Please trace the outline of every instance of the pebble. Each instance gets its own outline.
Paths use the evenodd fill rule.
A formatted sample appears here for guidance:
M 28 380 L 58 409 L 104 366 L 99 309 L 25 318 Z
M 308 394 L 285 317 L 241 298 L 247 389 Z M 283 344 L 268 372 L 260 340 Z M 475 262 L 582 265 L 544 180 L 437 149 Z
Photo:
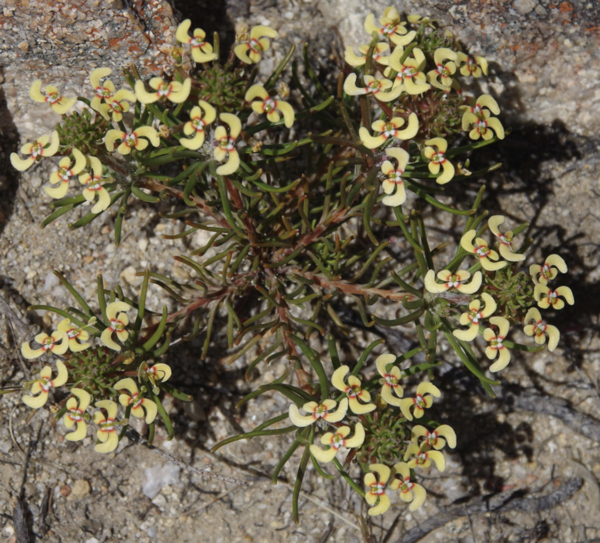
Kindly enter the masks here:
M 167 463 L 162 465 L 158 465 L 154 467 L 146 469 L 144 472 L 144 477 L 142 485 L 142 491 L 147 498 L 154 499 L 163 487 L 177 483 L 179 480 L 179 476 L 180 468 L 172 463 Z
M 91 487 L 88 481 L 84 479 L 78 479 L 74 484 L 72 488 L 72 493 L 74 497 L 78 498 L 82 498 L 88 496 L 91 492 Z
M 517 12 L 521 15 L 527 15 L 536 8 L 537 2 L 530 0 L 516 0 L 513 4 L 513 6 Z

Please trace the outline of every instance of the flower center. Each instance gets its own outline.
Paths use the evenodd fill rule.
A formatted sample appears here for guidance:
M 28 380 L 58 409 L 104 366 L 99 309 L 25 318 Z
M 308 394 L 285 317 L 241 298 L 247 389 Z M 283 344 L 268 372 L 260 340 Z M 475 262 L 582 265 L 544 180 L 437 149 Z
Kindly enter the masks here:
M 535 327 L 535 331 L 534 331 L 536 336 L 540 336 L 544 334 L 547 328 L 547 326 L 542 322 L 544 321 L 540 321 L 536 323 Z
M 158 89 L 157 90 L 157 94 L 161 97 L 166 97 L 170 94 L 171 90 L 171 84 L 166 83 L 162 83 Z
M 388 180 L 396 184 L 401 184 L 403 183 L 402 174 L 405 172 L 402 170 L 394 170 L 388 174 Z
M 113 331 L 120 332 L 124 330 L 125 326 L 121 321 L 114 319 L 115 320 L 110 320 L 110 329 Z
M 110 418 L 108 418 L 103 422 L 99 423 L 99 430 L 103 432 L 113 432 L 117 429 L 115 427 L 116 425 L 114 419 Z
M 441 75 L 447 77 L 451 76 L 450 75 L 450 73 L 447 67 L 446 67 L 442 64 L 438 64 L 436 67 L 437 72 Z
M 96 95 L 97 97 L 102 98 L 106 100 L 110 98 L 112 98 L 113 94 L 112 94 L 111 90 L 105 87 L 98 87 L 95 89 Z
M 50 350 L 54 347 L 55 343 L 54 339 L 50 336 L 46 338 L 45 338 L 42 343 L 42 349 L 45 351 Z
M 249 46 L 252 51 L 256 53 L 260 53 L 263 52 L 263 48 L 259 41 L 253 38 L 249 41 Z
M 191 120 L 192 127 L 197 131 L 200 132 L 204 131 L 203 130 L 205 125 L 204 121 L 201 118 L 197 117 Z
M 272 98 L 268 98 L 264 101 L 263 106 L 264 110 L 266 113 L 270 113 L 276 109 L 276 103 Z
M 415 398 L 414 402 L 417 408 L 422 409 L 423 409 L 426 407 L 426 403 L 422 395 L 418 394 L 417 394 Z
M 44 378 L 40 378 L 39 383 L 41 388 L 44 392 L 48 392 L 52 386 L 52 382 L 50 379 Z
M 400 73 L 401 76 L 409 79 L 417 75 L 418 71 L 414 67 L 410 66 L 405 66 Z
M 385 374 L 384 377 L 386 384 L 394 388 L 398 386 L 399 383 L 397 378 L 392 375 L 388 374 Z
M 335 434 L 332 438 L 331 446 L 336 449 L 336 450 L 345 445 L 345 441 L 342 435 L 339 434 Z
M 490 254 L 490 249 L 489 247 L 485 245 L 480 245 L 482 246 L 477 246 L 475 253 L 476 254 L 481 258 L 486 257 Z
M 381 33 L 385 36 L 388 37 L 396 31 L 396 26 L 390 23 L 388 23 L 381 29 Z
M 440 151 L 439 152 L 433 155 L 431 159 L 431 162 L 438 164 L 441 164 L 446 161 L 445 160 L 444 153 Z
M 456 275 L 451 275 L 451 276 L 447 282 L 446 285 L 448 288 L 457 287 L 459 286 L 461 282 L 458 276 Z
M 129 134 L 125 137 L 124 142 L 129 148 L 132 148 L 137 147 L 138 140 L 135 134 L 131 133 L 132 134 Z
M 472 309 L 469 313 L 468 317 L 470 321 L 474 324 L 479 324 L 481 318 L 482 320 L 483 316 L 478 310 Z
M 202 47 L 207 43 L 204 41 L 200 38 L 192 38 L 190 42 L 190 45 L 193 47 Z
M 46 96 L 45 99 L 46 102 L 52 105 L 59 101 L 60 101 L 61 98 L 56 91 Z
M 109 102 L 109 107 L 116 113 L 123 113 L 124 111 L 124 109 L 119 102 L 115 101 L 114 101 L 110 103 Z
M 320 404 L 314 409 L 313 413 L 313 417 L 317 419 L 322 418 L 323 418 L 328 414 L 328 410 L 326 406 L 324 404 Z
M 361 387 L 357 385 L 353 385 L 351 386 L 346 388 L 346 392 L 350 398 L 355 398 L 359 397 L 362 393 Z
M 83 417 L 80 415 L 84 412 L 80 409 L 76 408 L 69 411 L 69 418 L 74 422 L 79 422 L 83 420 Z
M 504 348 L 503 341 L 504 338 L 500 336 L 493 338 L 490 341 L 490 347 L 495 350 L 500 350 Z
M 235 149 L 235 140 L 236 139 L 228 137 L 230 138 L 224 138 L 219 141 L 219 147 L 225 151 L 230 152 Z
M 400 487 L 400 491 L 403 493 L 410 491 L 414 486 L 415 483 L 412 483 L 409 478 L 405 479 L 404 479 Z
M 384 487 L 385 489 L 385 484 L 381 483 L 377 483 L 370 486 L 370 493 L 374 495 L 381 495 L 385 494 Z
M 31 154 L 31 156 L 35 158 L 40 155 L 41 152 L 43 148 L 42 147 L 38 142 L 34 142 L 32 145 Z

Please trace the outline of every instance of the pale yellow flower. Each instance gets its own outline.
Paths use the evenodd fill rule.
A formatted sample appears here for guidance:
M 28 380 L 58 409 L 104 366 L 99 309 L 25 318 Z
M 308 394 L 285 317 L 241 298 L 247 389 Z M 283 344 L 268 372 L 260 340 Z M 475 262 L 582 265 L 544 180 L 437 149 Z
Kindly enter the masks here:
M 447 48 L 437 48 L 434 54 L 434 60 L 436 68 L 428 72 L 427 75 L 428 80 L 431 85 L 444 91 L 450 90 L 453 80 L 453 76 L 455 73 L 457 68 L 455 62 L 457 59 L 457 53 Z
M 396 17 L 397 11 L 388 11 L 384 16 L 379 19 L 381 26 L 378 26 L 375 22 L 375 18 L 373 14 L 368 15 L 364 23 L 364 30 L 370 35 L 374 34 L 381 39 L 388 39 L 397 46 L 404 46 L 410 44 L 416 35 L 416 31 L 408 31 L 406 28 L 406 22 L 400 22 L 399 17 Z
M 337 455 L 341 448 L 355 448 L 359 447 L 363 444 L 365 437 L 365 432 L 362 424 L 359 421 L 354 428 L 354 435 L 349 439 L 348 436 L 351 430 L 349 426 L 341 426 L 337 428 L 335 433 L 329 432 L 325 433 L 321 438 L 321 444 L 329 448 L 325 449 L 313 444 L 310 447 L 310 452 L 315 458 L 321 462 L 331 462 Z
M 530 308 L 525 317 L 524 322 L 525 323 L 524 330 L 525 334 L 529 336 L 534 336 L 534 339 L 537 344 L 544 344 L 546 340 L 546 334 L 548 337 L 548 350 L 552 352 L 555 350 L 560 339 L 560 331 L 554 326 L 549 324 L 545 324 L 542 319 L 539 310 L 535 308 Z M 532 320 L 534 324 L 529 324 Z
M 486 355 L 491 361 L 498 356 L 498 360 L 491 365 L 489 369 L 490 372 L 496 372 L 500 371 L 506 367 L 510 361 L 511 355 L 504 342 L 509 330 L 509 323 L 507 319 L 498 316 L 489 318 L 490 323 L 498 327 L 499 330 L 497 334 L 490 328 L 484 329 L 484 338 L 489 344 L 485 350 Z
M 247 64 L 258 63 L 261 59 L 264 52 L 268 50 L 270 46 L 270 42 L 268 38 L 274 38 L 278 37 L 278 32 L 267 26 L 259 25 L 252 28 L 248 39 L 235 46 L 234 51 L 235 55 L 241 60 Z
M 338 404 L 333 399 L 326 399 L 320 404 L 313 401 L 305 403 L 301 408 L 309 415 L 302 415 L 295 404 L 290 405 L 289 410 L 289 417 L 293 425 L 300 427 L 306 427 L 322 419 L 327 422 L 333 423 L 342 421 L 346 415 L 348 407 L 348 399 L 343 397 L 336 412 L 334 410 Z
M 397 72 L 396 80 L 393 87 L 404 89 L 409 95 L 417 95 L 429 90 L 431 86 L 427 81 L 427 77 L 422 71 L 426 64 L 426 59 L 424 53 L 418 48 L 414 48 L 411 53 L 412 57 L 409 55 L 401 64 L 400 60 L 404 54 L 404 50 L 401 46 L 397 46 L 389 58 L 388 68 L 384 74 L 388 77 L 391 70 Z
M 146 424 L 150 424 L 155 420 L 157 413 L 157 408 L 156 403 L 149 399 L 141 397 L 139 390 L 135 381 L 131 378 L 125 378 L 118 381 L 114 386 L 115 390 L 126 390 L 131 394 L 119 394 L 119 403 L 125 407 L 131 407 L 131 415 L 137 418 L 145 418 Z
M 205 138 L 206 127 L 216 120 L 216 110 L 207 102 L 203 100 L 199 100 L 198 106 L 194 106 L 190 112 L 190 121 L 184 124 L 183 131 L 186 136 L 191 136 L 193 133 L 193 138 L 180 138 L 179 143 L 183 146 L 192 150 L 197 150 L 204 144 Z
M 251 102 L 251 106 L 254 111 L 259 114 L 266 114 L 268 120 L 274 123 L 280 121 L 280 111 L 284 118 L 284 123 L 287 128 L 291 128 L 294 122 L 295 116 L 294 110 L 290 104 L 284 101 L 276 100 L 271 97 L 263 86 L 259 84 L 255 84 L 248 89 L 245 96 L 246 102 Z
M 21 148 L 21 154 L 30 156 L 24 159 L 20 158 L 18 154 L 13 152 L 10 156 L 10 160 L 13 167 L 19 171 L 25 171 L 35 163 L 40 161 L 42 157 L 47 157 L 54 156 L 58 150 L 60 143 L 57 131 L 53 131 L 51 136 L 44 135 L 31 143 L 24 144 Z
M 79 180 L 81 184 L 85 186 L 82 193 L 87 202 L 93 202 L 97 196 L 98 200 L 91 209 L 92 213 L 98 214 L 107 209 L 110 204 L 110 195 L 102 183 L 103 166 L 100 160 L 95 157 L 87 157 L 90 164 L 90 171 L 85 171 L 79 175 Z
M 406 122 L 404 118 L 399 117 L 395 117 L 388 121 L 378 120 L 372 123 L 372 129 L 376 132 L 381 132 L 376 136 L 371 136 L 365 127 L 361 127 L 359 131 L 359 136 L 362 142 L 367 148 L 372 149 L 379 147 L 390 138 L 394 138 L 400 140 L 407 140 L 412 138 L 417 134 L 419 127 L 418 118 L 415 113 L 410 113 L 408 120 L 408 124 L 402 131 L 401 128 Z
M 378 372 L 383 378 L 381 381 L 382 384 L 381 395 L 384 401 L 389 404 L 398 407 L 401 405 L 401 399 L 404 394 L 403 387 L 399 384 L 403 374 L 397 366 L 393 366 L 389 372 L 386 370 L 387 366 L 391 364 L 396 360 L 396 356 L 392 354 L 381 354 L 376 360 L 376 367 Z
M 480 271 L 475 272 L 470 283 L 467 282 L 471 276 L 469 272 L 465 270 L 459 270 L 455 273 L 445 270 L 438 272 L 437 277 L 442 283 L 435 282 L 435 274 L 434 270 L 429 270 L 424 279 L 425 286 L 428 292 L 433 293 L 439 293 L 447 291 L 451 288 L 455 288 L 460 292 L 466 294 L 473 294 L 478 291 L 482 283 L 482 275 Z
M 498 226 L 504 222 L 504 216 L 500 215 L 494 215 L 489 218 L 488 223 L 491 232 L 500 240 L 499 251 L 501 256 L 506 260 L 510 262 L 519 262 L 525 260 L 525 254 L 516 253 L 513 243 L 513 239 L 514 235 L 512 231 L 509 231 L 505 233 L 500 232 Z
M 225 164 L 218 167 L 216 171 L 218 175 L 229 175 L 235 173 L 239 166 L 240 160 L 239 155 L 235 146 L 235 142 L 241 131 L 241 122 L 237 116 L 229 113 L 220 113 L 219 119 L 229 126 L 229 134 L 224 126 L 219 126 L 215 131 L 215 137 L 217 144 L 214 150 L 214 155 L 215 159 L 221 162 L 226 160 Z
M 52 380 L 52 368 L 49 366 L 44 366 L 40 372 L 38 379 L 33 382 L 31 389 L 33 396 L 27 395 L 21 399 L 29 408 L 37 409 L 43 406 L 47 401 L 50 389 L 64 385 L 68 379 L 68 371 L 65 365 L 59 360 L 56 361 L 57 373 L 57 377 Z
M 413 398 L 405 398 L 400 401 L 400 408 L 404 416 L 407 420 L 412 421 L 414 416 L 416 418 L 421 418 L 424 414 L 424 410 L 431 407 L 433 403 L 433 397 L 440 397 L 441 393 L 437 387 L 431 383 L 427 382 L 421 382 L 417 388 L 416 396 Z M 411 414 L 411 407 L 413 410 L 413 414 Z
M 429 162 L 428 166 L 429 170 L 432 174 L 437 175 L 442 168 L 442 174 L 435 179 L 438 184 L 446 184 L 454 177 L 455 173 L 454 165 L 446 158 L 445 154 L 448 147 L 448 142 L 443 138 L 437 137 L 425 141 L 426 146 L 423 151 L 423 155 Z
M 198 28 L 194 29 L 193 33 L 193 37 L 189 37 L 189 30 L 191 26 L 191 19 L 186 19 L 179 24 L 176 33 L 176 39 L 183 44 L 191 45 L 191 54 L 195 62 L 200 63 L 208 62 L 216 59 L 217 57 L 216 53 L 214 53 L 212 45 L 205 41 L 206 34 L 202 29 Z
M 69 429 L 76 425 L 76 430 L 67 434 L 64 438 L 70 441 L 78 441 L 84 439 L 87 434 L 87 425 L 84 416 L 83 416 L 91 401 L 91 395 L 85 390 L 78 388 L 73 388 L 70 392 L 74 397 L 69 398 L 66 404 L 67 412 L 63 417 L 63 421 L 66 428 Z
M 146 149 L 149 145 L 148 141 L 155 147 L 160 146 L 160 138 L 156 130 L 149 126 L 142 126 L 129 133 L 114 129 L 108 130 L 104 138 L 104 142 L 108 151 L 113 153 L 116 140 L 123 140 L 116 150 L 123 155 L 131 153 L 132 149 L 136 149 L 140 151 Z
M 109 304 L 106 309 L 106 315 L 109 322 L 108 326 L 102 333 L 100 338 L 102 343 L 109 348 L 116 351 L 120 351 L 121 348 L 112 338 L 113 333 L 116 333 L 120 342 L 124 343 L 129 338 L 129 333 L 126 329 L 126 326 L 130 323 L 126 311 L 132 309 L 130 305 L 121 301 L 116 301 Z
M 382 182 L 383 191 L 389 196 L 384 197 L 382 201 L 384 205 L 395 207 L 403 204 L 406 199 L 406 192 L 403 179 L 402 177 L 404 173 L 409 160 L 409 156 L 408 152 L 401 148 L 387 148 L 385 151 L 386 155 L 397 160 L 396 168 L 389 160 L 384 161 L 381 167 L 381 171 L 386 177 Z
M 435 450 L 430 450 L 428 445 L 424 442 L 420 447 L 415 443 L 411 443 L 407 449 L 404 458 L 404 462 L 408 461 L 407 466 L 412 469 L 419 467 L 424 469 L 430 467 L 433 462 L 441 473 L 445 470 L 445 459 L 442 452 Z
M 73 148 L 72 153 L 75 160 L 74 165 L 69 157 L 62 158 L 59 162 L 58 169 L 51 174 L 49 179 L 50 183 L 54 185 L 58 184 L 58 187 L 44 187 L 44 191 L 53 198 L 57 199 L 65 197 L 68 191 L 71 177 L 80 173 L 85 167 L 87 163 L 86 158 L 78 149 Z
M 407 463 L 403 462 L 399 462 L 392 468 L 393 477 L 389 487 L 394 490 L 398 490 L 400 499 L 405 502 L 410 503 L 408 510 L 412 512 L 420 508 L 423 504 L 426 498 L 426 491 L 423 486 L 412 481 L 410 469 Z
M 118 429 L 120 425 L 116 420 L 118 409 L 118 404 L 111 400 L 102 400 L 96 402 L 95 407 L 99 409 L 94 415 L 93 419 L 95 424 L 98 426 L 97 437 L 101 443 L 95 446 L 95 451 L 99 453 L 108 453 L 114 451 L 117 447 L 119 442 Z M 107 413 L 106 416 L 101 409 L 105 409 Z
M 402 87 L 392 88 L 392 82 L 386 79 L 376 79 L 372 76 L 368 75 L 364 76 L 365 87 L 359 87 L 356 85 L 357 75 L 355 72 L 349 74 L 344 83 L 344 92 L 349 95 L 353 96 L 366 95 L 370 95 L 383 102 L 389 102 L 398 98 L 402 91 Z
M 364 476 L 364 483 L 368 490 L 365 495 L 365 501 L 371 506 L 367 513 L 371 516 L 380 515 L 386 512 L 390 506 L 390 500 L 386 493 L 386 486 L 391 474 L 390 468 L 382 464 L 372 464 L 369 466 L 370 472 Z
M 454 330 L 452 335 L 463 341 L 473 341 L 477 336 L 482 320 L 490 317 L 495 311 L 497 307 L 495 300 L 489 294 L 484 292 L 480 295 L 485 305 L 482 309 L 480 300 L 474 300 L 470 302 L 468 311 L 461 314 L 460 319 L 460 324 L 464 326 L 469 325 L 468 330 Z
M 347 394 L 349 401 L 349 407 L 354 414 L 366 414 L 376 409 L 375 404 L 369 403 L 371 399 L 371 395 L 368 391 L 361 388 L 361 380 L 353 375 L 348 376 L 346 383 L 344 378 L 350 370 L 347 365 L 343 365 L 334 371 L 331 380 L 332 385 L 337 389 Z
M 481 238 L 476 238 L 475 241 L 476 245 L 473 245 L 473 241 L 476 236 L 476 231 L 473 229 L 465 233 L 462 237 L 460 243 L 464 250 L 478 257 L 482 267 L 488 271 L 495 271 L 504 268 L 508 263 L 504 261 L 495 262 L 499 259 L 498 253 L 491 249 L 486 241 Z
M 184 102 L 189 96 L 191 89 L 191 78 L 185 79 L 183 83 L 176 81 L 167 82 L 162 77 L 155 77 L 149 80 L 149 84 L 153 91 L 148 92 L 143 81 L 137 80 L 135 86 L 135 95 L 140 102 L 144 104 L 151 104 L 163 98 L 178 104 Z
M 35 80 L 30 88 L 30 96 L 34 101 L 49 104 L 54 112 L 62 115 L 67 113 L 75 103 L 76 99 L 75 97 L 67 98 L 59 94 L 57 87 L 50 85 L 46 86 L 42 93 L 41 87 L 42 83 L 40 79 Z

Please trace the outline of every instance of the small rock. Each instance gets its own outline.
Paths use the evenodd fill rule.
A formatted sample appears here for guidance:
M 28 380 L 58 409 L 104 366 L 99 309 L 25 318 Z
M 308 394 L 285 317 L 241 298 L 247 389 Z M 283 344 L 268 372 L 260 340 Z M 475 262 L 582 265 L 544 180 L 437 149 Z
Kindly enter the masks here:
M 26 42 L 28 41 L 23 41 L 19 43 L 17 47 L 23 51 L 26 52 L 29 50 L 29 44 Z
M 74 484 L 72 488 L 72 493 L 74 497 L 81 498 L 88 496 L 91 492 L 91 487 L 88 481 L 82 479 L 78 479 Z
M 537 4 L 534 0 L 514 0 L 513 5 L 514 9 L 521 15 L 525 15 L 529 13 L 534 10 Z
M 144 472 L 144 477 L 142 485 L 142 491 L 144 495 L 151 499 L 155 498 L 163 487 L 169 485 L 177 483 L 179 479 L 180 468 L 174 464 L 169 463 L 161 465 L 146 469 Z
M 121 271 L 120 277 L 129 284 L 133 286 L 137 286 L 142 282 L 143 278 L 136 276 L 137 271 L 134 266 L 130 266 Z
M 61 486 L 59 491 L 60 493 L 63 497 L 68 497 L 71 493 L 71 487 L 68 486 L 70 485 L 65 484 Z
M 37 189 L 38 188 L 42 185 L 42 180 L 40 176 L 36 175 L 32 175 L 29 179 L 29 182 L 30 186 Z
M 43 286 L 44 291 L 48 291 L 52 290 L 60 284 L 58 277 L 51 272 L 48 272 L 45 277 L 44 280 L 44 288 Z

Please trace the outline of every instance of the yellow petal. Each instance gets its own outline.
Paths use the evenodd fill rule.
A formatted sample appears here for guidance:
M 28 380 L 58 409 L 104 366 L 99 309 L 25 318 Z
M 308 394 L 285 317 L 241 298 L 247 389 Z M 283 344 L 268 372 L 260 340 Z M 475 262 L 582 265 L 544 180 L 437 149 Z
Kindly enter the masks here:
M 235 149 L 229 152 L 229 157 L 226 163 L 220 166 L 216 169 L 216 173 L 223 176 L 230 175 L 236 172 L 239 167 L 240 160 L 237 152 Z M 217 149 L 215 149 L 216 154 Z
M 108 453 L 113 451 L 117 448 L 119 441 L 118 436 L 116 431 L 108 433 L 105 443 L 97 444 L 95 447 L 95 451 L 99 453 Z M 106 433 L 103 434 L 106 435 Z
M 145 420 L 146 424 L 151 424 L 155 419 L 157 415 L 157 405 L 151 400 L 147 398 L 142 399 L 142 404 L 146 412 L 146 416 Z
M 311 415 L 301 415 L 298 408 L 295 404 L 290 405 L 288 415 L 293 425 L 300 427 L 306 427 L 313 423 L 317 420 Z
M 125 378 L 118 381 L 114 386 L 115 390 L 120 390 L 125 389 L 129 391 L 133 395 L 139 392 L 137 385 L 132 378 Z
M 45 101 L 45 95 L 41 93 L 41 88 L 42 82 L 40 79 L 36 79 L 31 85 L 29 94 L 31 99 L 37 102 L 44 103 Z
M 77 428 L 74 432 L 68 433 L 65 437 L 66 440 L 71 441 L 77 441 L 81 440 L 85 438 L 87 434 L 87 426 L 84 420 L 77 422 Z
M 23 396 L 22 401 L 29 407 L 33 409 L 37 409 L 43 406 L 47 402 L 48 396 L 48 392 L 42 391 L 39 395 L 35 396 L 28 396 L 30 395 Z
M 151 93 L 147 92 L 143 81 L 137 79 L 135 86 L 135 94 L 138 101 L 144 104 L 148 104 L 153 103 L 159 100 L 159 96 L 157 92 L 153 92 Z
M 310 451 L 313 456 L 318 460 L 323 463 L 330 462 L 336 457 L 338 450 L 331 446 L 328 450 L 324 450 L 316 445 L 312 444 L 310 447 Z
M 182 21 L 177 28 L 176 33 L 176 38 L 180 43 L 187 44 L 191 42 L 191 38 L 188 33 L 189 29 L 191 25 L 191 19 L 187 19 Z
M 104 142 L 108 151 L 113 153 L 116 140 L 122 140 L 128 135 L 120 130 L 113 129 L 109 129 L 104 138 Z
M 336 369 L 332 375 L 331 382 L 334 387 L 340 391 L 345 392 L 348 387 L 344 381 L 345 376 L 349 373 L 349 366 L 343 365 Z
M 111 69 L 106 67 L 102 67 L 94 70 L 90 73 L 89 79 L 92 86 L 95 89 L 100 86 L 100 79 L 104 78 L 112 73 Z

